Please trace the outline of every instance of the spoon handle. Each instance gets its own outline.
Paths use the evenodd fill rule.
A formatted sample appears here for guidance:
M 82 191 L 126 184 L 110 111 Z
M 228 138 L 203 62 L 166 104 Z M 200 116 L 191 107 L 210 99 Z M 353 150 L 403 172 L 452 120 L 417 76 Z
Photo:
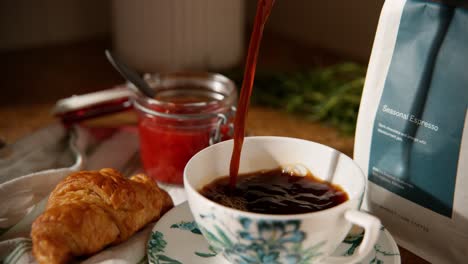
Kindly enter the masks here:
M 138 74 L 138 73 L 133 70 L 115 56 L 111 54 L 110 50 L 105 50 L 105 54 L 108 60 L 112 65 L 124 78 L 136 87 L 130 87 L 135 89 L 142 93 L 146 96 L 152 98 L 155 96 L 155 92 Z

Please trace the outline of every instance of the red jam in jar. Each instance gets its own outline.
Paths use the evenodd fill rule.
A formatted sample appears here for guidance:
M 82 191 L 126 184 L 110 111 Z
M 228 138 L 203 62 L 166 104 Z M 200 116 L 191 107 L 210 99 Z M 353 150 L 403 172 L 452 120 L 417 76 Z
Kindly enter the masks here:
M 233 116 L 235 111 L 235 105 L 237 98 L 237 92 L 234 83 L 222 75 L 207 73 L 171 73 L 146 76 L 147 81 L 156 91 L 156 98 L 146 98 L 142 96 L 137 96 L 134 103 L 139 119 L 140 150 L 142 163 L 146 173 L 156 181 L 175 184 L 182 184 L 184 167 L 190 158 L 199 151 L 214 143 L 231 138 Z

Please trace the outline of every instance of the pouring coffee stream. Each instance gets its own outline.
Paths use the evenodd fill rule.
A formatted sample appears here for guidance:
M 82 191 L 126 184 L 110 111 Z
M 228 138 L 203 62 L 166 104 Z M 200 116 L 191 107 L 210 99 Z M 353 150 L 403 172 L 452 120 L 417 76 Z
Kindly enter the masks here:
M 234 144 L 230 164 L 230 185 L 233 190 L 235 188 L 238 175 L 240 159 L 244 137 L 246 117 L 253 87 L 254 80 L 259 49 L 265 25 L 270 14 L 275 0 L 258 0 L 257 9 L 255 19 L 248 50 L 244 75 L 237 111 L 234 123 Z

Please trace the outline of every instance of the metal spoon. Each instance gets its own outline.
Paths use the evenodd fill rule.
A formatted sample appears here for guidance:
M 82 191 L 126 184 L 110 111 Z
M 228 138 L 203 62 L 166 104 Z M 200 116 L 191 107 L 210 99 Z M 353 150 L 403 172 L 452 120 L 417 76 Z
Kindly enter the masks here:
M 155 94 L 155 92 L 135 71 L 130 68 L 124 63 L 111 54 L 110 50 L 105 50 L 105 54 L 108 60 L 113 66 L 124 78 L 135 86 L 138 90 L 140 92 L 146 96 L 152 98 L 154 98 Z

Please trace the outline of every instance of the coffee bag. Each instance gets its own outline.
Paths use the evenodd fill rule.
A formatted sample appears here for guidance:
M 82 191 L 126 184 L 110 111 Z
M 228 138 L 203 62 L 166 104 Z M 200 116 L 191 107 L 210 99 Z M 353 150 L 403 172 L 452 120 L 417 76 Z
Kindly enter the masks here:
M 468 257 L 468 125 L 467 117 L 468 83 L 468 9 L 460 4 L 464 1 L 387 0 L 382 9 L 368 69 L 359 114 L 356 133 L 354 158 L 368 176 L 369 182 L 364 207 L 381 218 L 384 224 L 396 238 L 399 244 L 433 263 L 464 263 Z

